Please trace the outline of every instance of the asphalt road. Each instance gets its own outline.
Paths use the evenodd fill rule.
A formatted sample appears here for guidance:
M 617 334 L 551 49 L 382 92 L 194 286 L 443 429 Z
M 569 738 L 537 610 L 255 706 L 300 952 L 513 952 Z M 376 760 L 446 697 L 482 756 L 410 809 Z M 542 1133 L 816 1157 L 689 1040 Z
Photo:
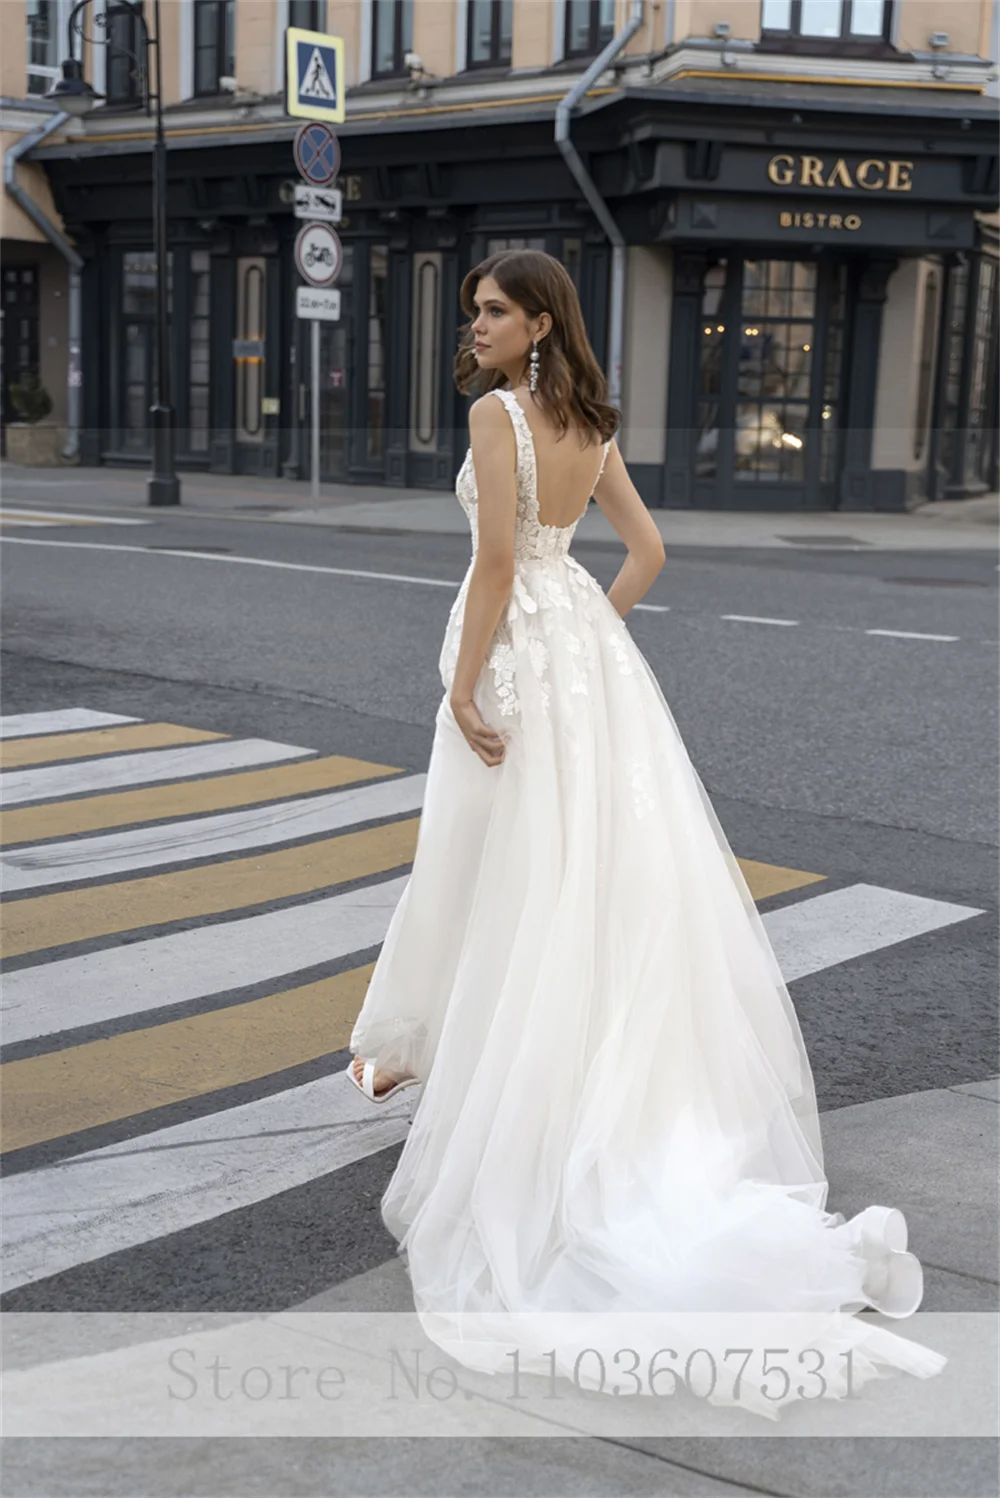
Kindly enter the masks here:
M 910 553 L 817 551 L 675 551 L 629 627 L 655 672 L 735 851 L 741 858 L 821 875 L 825 891 L 864 885 L 989 912 L 997 904 L 997 561 L 985 552 Z M 360 533 L 232 518 L 165 515 L 140 528 L 4 528 L 2 713 L 8 715 L 78 706 L 243 738 L 254 737 L 423 772 L 442 690 L 436 661 L 447 613 L 469 557 L 466 539 Z M 378 1200 L 399 1151 L 371 1150 L 338 1171 L 218 1219 L 26 1280 L 3 1297 L 9 1310 L 257 1310 L 292 1304 L 386 1263 L 394 1251 L 378 1215 Z M 977 914 L 821 967 L 797 979 L 792 989 L 824 1110 L 977 1081 L 997 1072 L 994 921 Z M 78 1152 L 199 1117 L 199 1098 L 15 1149 L 7 1172 L 31 1172 Z M 347 1062 L 345 1050 L 231 1086 L 223 1099 L 231 1107 L 328 1075 Z M 113 950 L 146 934 L 130 930 L 55 946 L 58 961 Z M 621 563 L 619 550 L 576 545 L 573 553 L 607 588 Z M 51 1048 L 51 1036 L 28 1037 L 5 1047 L 4 1061 L 35 1060 Z M 104 1019 L 69 1035 L 74 1044 L 122 1035 L 128 1024 Z M 803 897 L 797 888 L 761 900 L 762 912 L 777 912 Z M 239 989 L 242 1003 L 274 989 L 263 980 Z M 7 966 L 16 975 L 40 960 L 29 952 Z M 331 971 L 329 964 L 295 974 L 303 982 Z

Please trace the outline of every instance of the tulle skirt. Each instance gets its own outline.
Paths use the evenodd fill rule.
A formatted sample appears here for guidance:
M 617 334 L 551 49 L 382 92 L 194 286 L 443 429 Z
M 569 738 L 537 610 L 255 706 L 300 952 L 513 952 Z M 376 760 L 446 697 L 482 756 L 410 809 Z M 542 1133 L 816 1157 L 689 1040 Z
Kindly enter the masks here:
M 694 1348 L 719 1332 L 718 1313 L 761 1316 L 760 1333 L 795 1338 L 788 1317 L 803 1316 L 802 1341 L 828 1355 L 826 1397 L 845 1397 L 833 1364 L 850 1349 L 852 1389 L 890 1367 L 930 1377 L 947 1359 L 853 1314 L 868 1306 L 898 1318 L 917 1309 L 923 1278 L 900 1212 L 877 1205 L 849 1220 L 829 1211 L 813 1077 L 796 1014 L 752 897 L 650 667 L 595 579 L 570 556 L 519 564 L 511 598 L 476 687 L 483 718 L 508 739 L 503 764 L 488 768 L 467 745 L 448 702 L 469 576 L 454 602 L 439 661 L 445 694 L 439 706 L 413 870 L 392 919 L 350 1042 L 352 1052 L 424 1081 L 411 1128 L 382 1201 L 382 1215 L 407 1266 L 421 1323 L 431 1338 L 466 1366 L 501 1372 L 515 1344 L 525 1371 L 548 1372 L 554 1314 L 568 1317 L 559 1368 L 570 1376 L 576 1338 L 592 1344 L 597 1312 L 607 1348 L 644 1344 Z M 774 1415 L 775 1404 L 722 1381 L 711 1399 Z

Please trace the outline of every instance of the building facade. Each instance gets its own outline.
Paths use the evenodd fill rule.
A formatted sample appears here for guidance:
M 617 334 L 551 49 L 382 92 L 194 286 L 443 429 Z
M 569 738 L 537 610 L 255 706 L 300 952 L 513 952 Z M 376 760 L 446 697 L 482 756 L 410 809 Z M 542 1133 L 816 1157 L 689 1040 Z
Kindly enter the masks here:
M 309 363 L 295 304 L 292 141 L 298 124 L 282 113 L 283 31 L 290 22 L 344 37 L 349 89 L 342 143 L 342 320 L 322 327 L 321 468 L 329 481 L 448 488 L 466 449 L 466 404 L 451 384 L 462 275 L 484 255 L 504 246 L 534 245 L 560 257 L 578 285 L 593 346 L 603 362 L 620 350 L 624 456 L 647 504 L 671 507 L 906 510 L 928 498 L 962 497 L 997 487 L 997 0 L 706 0 L 159 0 L 168 110 L 171 330 L 180 467 L 303 479 L 308 461 Z M 110 46 L 82 42 L 87 77 L 108 101 L 83 120 L 54 125 L 45 95 L 64 55 L 68 0 L 7 0 L 2 8 L 3 145 L 9 159 L 3 221 L 4 385 L 27 363 L 40 369 L 85 464 L 146 464 L 155 367 L 149 119 L 143 110 L 135 23 L 109 0 L 92 0 Z M 571 117 L 571 140 L 623 246 L 624 279 L 613 276 L 610 235 L 556 142 L 556 108 L 606 45 L 628 27 L 625 48 L 593 81 Z M 67 400 L 67 309 L 77 274 L 81 295 L 79 420 Z M 264 339 L 263 363 L 234 360 L 234 340 Z

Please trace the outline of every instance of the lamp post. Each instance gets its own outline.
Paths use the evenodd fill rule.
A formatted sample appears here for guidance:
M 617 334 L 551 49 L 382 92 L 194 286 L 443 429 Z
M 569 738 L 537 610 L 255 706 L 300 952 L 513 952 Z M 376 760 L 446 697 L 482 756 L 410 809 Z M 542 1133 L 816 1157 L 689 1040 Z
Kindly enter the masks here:
M 107 9 L 94 20 L 107 31 L 110 19 L 116 14 L 130 14 L 141 29 L 142 59 L 125 49 L 140 68 L 146 113 L 155 113 L 155 136 L 153 154 L 153 200 L 154 254 L 156 273 L 156 318 L 157 372 L 155 398 L 150 410 L 152 437 L 152 468 L 147 487 L 147 503 L 153 507 L 181 504 L 181 487 L 176 471 L 171 379 L 168 298 L 167 183 L 166 145 L 163 124 L 160 0 L 152 0 L 156 34 L 152 33 L 143 13 L 143 6 L 131 0 L 107 0 Z M 94 0 L 79 0 L 69 15 L 67 31 L 69 57 L 62 63 L 62 77 L 46 95 L 63 110 L 78 117 L 87 114 L 101 97 L 83 78 L 82 61 L 75 58 L 74 32 L 81 38 L 81 55 L 84 41 L 83 14 Z M 90 37 L 92 43 L 111 47 L 110 33 L 101 38 Z M 155 58 L 155 81 L 151 71 Z

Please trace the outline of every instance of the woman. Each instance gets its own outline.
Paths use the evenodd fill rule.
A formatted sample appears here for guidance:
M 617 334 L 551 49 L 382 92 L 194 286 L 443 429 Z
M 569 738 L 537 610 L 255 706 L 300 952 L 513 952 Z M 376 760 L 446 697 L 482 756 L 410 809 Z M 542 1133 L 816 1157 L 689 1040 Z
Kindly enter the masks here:
M 455 364 L 458 389 L 485 391 L 470 409 L 471 448 L 457 479 L 457 496 L 471 523 L 473 556 L 450 615 L 439 662 L 443 684 L 415 858 L 351 1037 L 349 1079 L 377 1104 L 419 1080 L 425 1087 L 381 1209 L 410 1273 L 416 1308 L 429 1335 L 468 1366 L 500 1371 L 515 1342 L 525 1371 L 547 1372 L 548 1313 L 572 1313 L 557 1367 L 572 1374 L 575 1348 L 593 1344 L 593 1312 L 641 1313 L 639 1343 L 695 1349 L 707 1336 L 704 1312 L 763 1314 L 773 1348 L 779 1315 L 820 1315 L 827 1396 L 848 1392 L 833 1355 L 853 1350 L 852 1391 L 883 1365 L 930 1376 L 946 1359 L 845 1312 L 872 1306 L 896 1317 L 917 1309 L 923 1281 L 900 1213 L 876 1206 L 850 1220 L 828 1213 L 815 1089 L 798 1022 L 758 912 L 653 674 L 622 621 L 663 567 L 664 545 L 612 438 L 619 422 L 586 336 L 574 284 L 559 262 L 536 250 L 494 254 L 468 274 L 460 295 L 469 320 Z M 625 544 L 628 556 L 607 594 L 567 550 L 592 493 Z M 722 1380 L 712 1400 L 775 1414 L 771 1397 Z M 637 1345 L 634 1320 L 623 1331 L 617 1347 Z M 601 1323 L 609 1345 L 619 1333 L 613 1319 Z

